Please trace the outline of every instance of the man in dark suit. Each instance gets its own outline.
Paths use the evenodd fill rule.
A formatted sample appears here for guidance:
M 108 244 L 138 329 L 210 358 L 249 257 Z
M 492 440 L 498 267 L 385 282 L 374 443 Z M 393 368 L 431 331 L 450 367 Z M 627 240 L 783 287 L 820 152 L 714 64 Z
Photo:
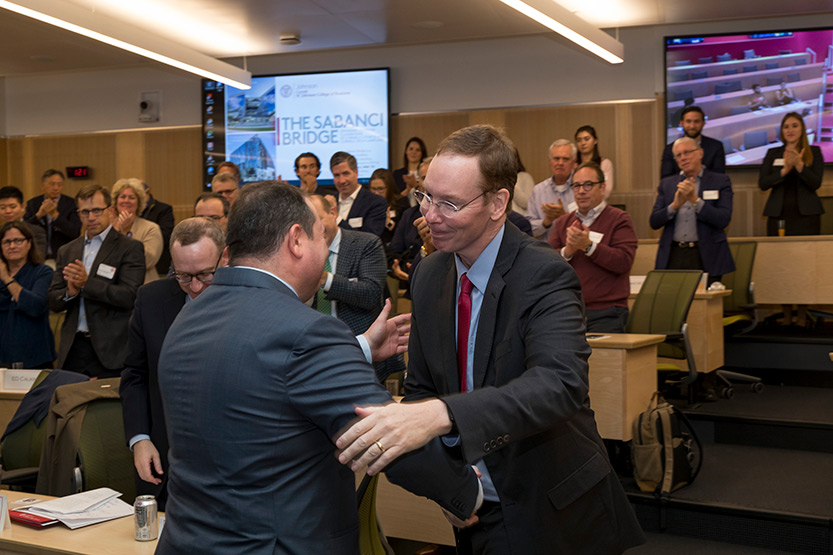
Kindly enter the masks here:
M 485 501 L 475 516 L 465 521 L 455 518 L 458 553 L 543 554 L 560 553 L 596 555 L 619 552 L 645 541 L 632 509 L 609 463 L 589 405 L 587 363 L 590 349 L 585 339 L 580 283 L 574 271 L 551 247 L 505 224 L 505 212 L 517 175 L 514 146 L 499 130 L 490 126 L 474 126 L 457 131 L 441 143 L 428 171 L 421 203 L 437 251 L 421 262 L 412 279 L 413 306 L 408 375 L 405 384 L 406 400 L 422 402 L 356 409 L 365 418 L 337 440 L 341 461 L 356 470 L 369 463 L 368 472 L 377 472 L 400 454 L 439 434 L 455 457 L 480 469 Z M 383 454 L 359 447 L 363 441 L 394 442 Z M 394 483 L 405 478 L 396 467 L 385 471 Z
M 683 137 L 673 143 L 674 156 L 681 169 L 680 174 L 661 179 L 658 189 L 657 199 L 650 217 L 650 224 L 653 229 L 664 228 L 659 243 L 656 261 L 656 269 L 699 269 L 709 273 L 709 284 L 720 280 L 723 274 L 734 271 L 735 267 L 728 245 L 724 229 L 730 223 L 733 203 L 733 191 L 728 176 L 709 171 L 702 165 L 703 151 L 694 139 Z
M 154 281 L 142 286 L 138 292 L 129 330 L 129 350 L 120 386 L 125 434 L 129 447 L 133 450 L 136 475 L 137 495 L 156 495 L 160 510 L 164 510 L 167 499 L 166 481 L 168 444 L 164 417 L 158 383 L 158 362 L 164 339 L 172 323 L 188 299 L 194 299 L 208 287 L 218 266 L 222 264 L 221 257 L 225 244 L 224 233 L 215 221 L 204 217 L 185 219 L 176 226 L 171 237 L 171 250 L 175 272 L 175 278 Z
M 695 140 L 703 151 L 703 165 L 712 172 L 725 174 L 725 155 L 723 143 L 701 134 L 706 122 L 704 113 L 700 107 L 692 105 L 682 109 L 680 124 L 684 131 L 684 136 Z M 680 170 L 672 152 L 673 142 L 666 146 L 663 152 L 661 164 L 661 179 L 679 174 Z
M 43 173 L 41 182 L 44 193 L 29 200 L 27 204 L 24 220 L 28 223 L 42 227 L 47 235 L 47 251 L 44 256 L 48 259 L 54 259 L 60 247 L 77 238 L 81 231 L 81 223 L 76 212 L 76 204 L 73 199 L 61 194 L 64 184 L 64 174 L 58 170 L 50 169 Z
M 159 226 L 163 237 L 163 251 L 156 266 L 157 271 L 161 277 L 167 275 L 171 262 L 171 257 L 169 249 L 169 242 L 175 223 L 175 219 L 171 205 L 157 200 L 151 193 L 149 185 L 145 181 L 141 181 L 146 194 L 147 200 L 146 206 L 141 215 L 142 218 L 155 223 Z
M 356 158 L 345 152 L 337 152 L 331 157 L 330 165 L 335 185 L 339 192 L 338 200 L 338 222 L 340 227 L 357 231 L 365 231 L 380 237 L 385 227 L 387 208 L 387 201 L 382 197 L 374 194 L 359 185 L 357 163 Z
M 86 226 L 86 234 L 65 245 L 58 251 L 57 266 L 48 293 L 48 304 L 53 312 L 67 311 L 62 330 L 57 367 L 101 378 L 119 376 L 127 353 L 128 324 L 138 288 L 143 284 L 145 274 L 144 251 L 141 243 L 114 231 L 110 223 L 113 215 L 110 192 L 101 186 L 91 184 L 83 187 L 76 197 L 78 212 Z
M 355 404 L 389 402 L 390 397 L 374 376 L 354 336 L 342 322 L 306 307 L 303 302 L 315 294 L 328 252 L 323 227 L 310 202 L 297 187 L 274 183 L 246 186 L 230 214 L 227 239 L 230 267 L 218 269 L 207 291 L 185 307 L 171 327 L 160 355 L 159 382 L 170 443 L 167 518 L 157 553 L 188 553 L 201 544 L 218 553 L 331 553 L 337 555 L 358 553 L 358 526 L 354 473 L 336 461 L 332 439 L 353 418 Z M 436 497 L 444 508 L 463 518 L 476 507 L 479 487 L 473 470 L 450 459 L 437 441 L 398 462 L 410 477 L 407 486 L 418 494 Z M 384 443 L 374 441 L 368 449 L 385 451 Z

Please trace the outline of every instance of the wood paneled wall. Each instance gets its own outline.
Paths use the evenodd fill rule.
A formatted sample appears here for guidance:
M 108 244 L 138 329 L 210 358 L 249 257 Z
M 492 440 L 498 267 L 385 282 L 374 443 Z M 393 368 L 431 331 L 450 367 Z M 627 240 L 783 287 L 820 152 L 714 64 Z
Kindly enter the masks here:
M 665 135 L 662 96 L 653 100 L 562 106 L 483 110 L 447 113 L 400 115 L 391 117 L 392 169 L 400 167 L 406 140 L 415 135 L 425 140 L 429 153 L 433 153 L 440 141 L 453 131 L 471 124 L 486 123 L 504 127 L 518 148 L 525 166 L 537 182 L 550 176 L 547 147 L 557 138 L 572 139 L 576 128 L 589 124 L 596 128 L 601 154 L 614 163 L 614 187 L 610 202 L 625 204 L 640 238 L 658 237 L 659 233 L 650 229 L 648 221 L 655 198 L 661 156 Z M 91 181 L 110 187 L 120 177 L 138 177 L 146 180 L 157 198 L 173 205 L 177 221 L 192 215 L 193 200 L 202 192 L 200 127 L 0 139 L 0 185 L 12 184 L 22 188 L 27 199 L 40 193 L 40 174 L 47 168 L 63 168 L 73 165 L 88 165 L 94 170 L 91 180 L 68 180 L 65 193 L 73 196 L 82 184 Z M 761 215 L 768 194 L 757 190 L 757 170 L 734 169 L 729 171 L 734 191 L 734 210 L 729 236 L 765 236 L 765 222 Z M 833 172 L 828 172 L 819 194 L 833 196 Z

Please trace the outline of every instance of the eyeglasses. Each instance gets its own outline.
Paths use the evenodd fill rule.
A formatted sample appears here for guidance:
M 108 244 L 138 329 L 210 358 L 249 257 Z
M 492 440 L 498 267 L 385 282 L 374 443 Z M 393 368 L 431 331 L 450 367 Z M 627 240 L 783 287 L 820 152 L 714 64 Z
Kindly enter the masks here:
M 421 207 L 421 212 L 424 214 L 429 210 L 431 206 L 435 206 L 439 212 L 444 217 L 453 217 L 464 208 L 487 193 L 485 191 L 459 207 L 453 203 L 445 200 L 435 202 L 429 194 L 423 191 L 415 191 L 414 194 Z
M 580 183 L 575 183 L 571 184 L 572 191 L 578 192 L 580 188 L 583 192 L 588 192 L 596 185 L 603 183 L 603 181 L 595 181 L 597 182 L 590 181 Z
M 81 218 L 88 218 L 91 214 L 96 217 L 101 216 L 108 208 L 95 208 L 93 209 L 85 209 L 77 210 L 77 212 Z
M 26 238 L 14 238 L 12 239 L 7 239 L 2 241 L 2 246 L 7 247 L 13 245 L 20 245 L 24 243 L 24 242 L 29 240 Z
M 196 274 L 193 274 L 181 272 L 175 272 L 174 276 L 177 281 L 182 284 L 190 284 L 194 278 L 203 283 L 210 284 L 219 264 L 222 254 L 221 254 L 217 261 L 213 270 L 209 272 L 200 272 Z
M 680 152 L 674 155 L 674 159 L 678 160 L 684 157 L 688 156 L 697 151 L 701 149 L 698 148 Z

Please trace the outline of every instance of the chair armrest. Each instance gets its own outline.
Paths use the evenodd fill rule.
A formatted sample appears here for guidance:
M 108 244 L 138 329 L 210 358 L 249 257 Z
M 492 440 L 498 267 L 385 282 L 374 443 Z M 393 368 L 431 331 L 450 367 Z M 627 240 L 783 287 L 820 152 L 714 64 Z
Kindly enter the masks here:
M 39 467 L 29 467 L 25 468 L 21 468 L 12 470 L 0 470 L 0 483 L 7 485 L 15 485 L 23 482 L 27 482 L 37 477 L 39 471 Z

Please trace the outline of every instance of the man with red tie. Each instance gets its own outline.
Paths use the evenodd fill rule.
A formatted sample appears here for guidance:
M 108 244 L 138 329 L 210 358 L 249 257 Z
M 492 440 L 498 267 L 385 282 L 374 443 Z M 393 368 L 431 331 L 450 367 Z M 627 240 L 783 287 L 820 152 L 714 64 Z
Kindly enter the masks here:
M 544 242 L 536 241 L 505 222 L 505 210 L 511 199 L 517 172 L 514 146 L 502 132 L 492 126 L 480 125 L 459 130 L 441 142 L 418 197 L 437 251 L 422 262 L 414 273 L 412 285 L 412 321 L 405 403 L 356 409 L 362 419 L 338 438 L 339 460 L 356 470 L 367 464 L 369 473 L 379 472 L 392 460 L 439 434 L 450 453 L 480 470 L 484 504 L 467 521 L 449 518 L 456 528 L 458 553 L 544 554 L 563 553 L 593 555 L 619 553 L 645 539 L 609 462 L 589 406 L 587 363 L 590 350 L 586 341 L 579 279 L 562 257 Z M 403 478 L 393 467 L 385 472 L 394 483 Z

